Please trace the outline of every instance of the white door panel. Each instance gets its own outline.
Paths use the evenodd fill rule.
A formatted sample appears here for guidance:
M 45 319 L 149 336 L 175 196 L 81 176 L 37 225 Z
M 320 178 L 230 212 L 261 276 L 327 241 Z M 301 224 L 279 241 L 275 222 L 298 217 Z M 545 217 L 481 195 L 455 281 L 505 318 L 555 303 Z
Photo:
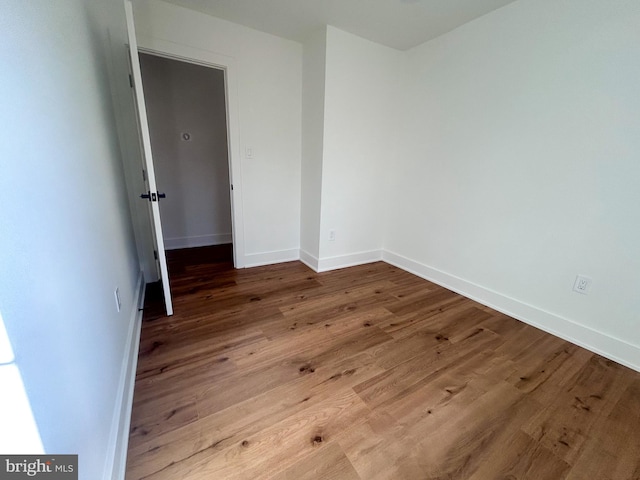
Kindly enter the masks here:
M 138 54 L 138 49 L 133 14 L 133 7 L 130 0 L 124 0 L 129 41 L 129 49 L 131 60 L 133 87 L 134 89 L 142 143 L 147 185 L 148 191 L 142 194 L 148 195 L 148 200 L 140 200 L 149 202 L 151 213 L 151 219 L 163 290 L 167 315 L 173 315 L 172 302 L 161 222 L 159 206 L 159 196 L 157 188 L 151 148 L 151 143 L 143 89 L 141 72 Z

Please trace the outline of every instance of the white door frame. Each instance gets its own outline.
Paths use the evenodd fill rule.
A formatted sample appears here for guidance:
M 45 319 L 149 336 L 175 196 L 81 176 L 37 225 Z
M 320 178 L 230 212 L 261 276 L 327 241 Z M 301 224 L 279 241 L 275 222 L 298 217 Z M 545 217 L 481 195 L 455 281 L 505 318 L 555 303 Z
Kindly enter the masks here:
M 234 268 L 244 268 L 245 264 L 244 233 L 242 193 L 242 175 L 239 134 L 237 86 L 234 58 L 213 52 L 138 34 L 138 51 L 144 53 L 216 69 L 223 70 L 224 74 L 226 114 L 227 118 L 227 130 L 229 177 L 231 187 L 232 233 L 234 264 Z

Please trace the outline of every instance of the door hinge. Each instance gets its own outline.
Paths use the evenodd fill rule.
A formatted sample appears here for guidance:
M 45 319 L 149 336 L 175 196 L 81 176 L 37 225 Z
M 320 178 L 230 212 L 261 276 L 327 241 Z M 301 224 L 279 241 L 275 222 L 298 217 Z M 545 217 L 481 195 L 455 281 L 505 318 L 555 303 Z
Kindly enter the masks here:
M 131 74 L 129 74 L 129 79 L 130 87 L 132 88 L 134 87 L 133 78 Z
M 154 259 L 157 260 L 158 260 L 158 253 L 155 249 L 154 251 Z
M 146 172 L 143 168 L 142 170 L 142 177 L 144 182 L 148 181 L 147 180 L 147 177 Z
M 231 189 L 233 192 L 234 188 L 233 184 L 229 185 L 231 186 Z

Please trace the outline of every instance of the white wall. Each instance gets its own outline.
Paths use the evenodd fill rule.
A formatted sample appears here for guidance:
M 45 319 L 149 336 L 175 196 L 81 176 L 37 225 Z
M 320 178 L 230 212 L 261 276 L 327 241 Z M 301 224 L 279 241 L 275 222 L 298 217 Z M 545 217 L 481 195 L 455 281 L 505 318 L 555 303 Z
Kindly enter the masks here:
M 413 266 L 497 306 L 640 369 L 640 274 L 640 223 L 637 212 L 640 201 L 640 83 L 640 9 L 636 0 L 599 1 L 595 0 L 521 0 L 496 11 L 410 51 L 404 127 L 402 156 L 388 165 L 386 175 L 394 175 L 390 199 L 394 213 L 387 226 L 386 249 L 413 261 Z M 586 296 L 571 292 L 576 273 L 593 277 L 592 291 Z
M 224 71 L 141 53 L 140 58 L 157 184 L 159 190 L 168 196 L 160 202 L 165 248 L 170 249 L 231 243 L 231 215 L 224 76 Z M 189 133 L 189 140 L 184 140 L 183 133 Z
M 316 268 L 319 256 L 322 179 L 324 124 L 326 45 L 327 30 L 324 28 L 308 36 L 303 45 L 302 122 L 302 153 L 301 176 L 301 220 L 300 247 L 303 260 Z
M 123 178 L 123 168 L 112 102 L 109 78 L 120 78 L 120 88 L 128 89 L 124 12 L 121 1 L 86 2 L 79 0 L 35 1 L 10 0 L 3 2 L 0 24 L 3 40 L 0 44 L 0 89 L 5 93 L 0 111 L 0 205 L 0 312 L 4 320 L 46 452 L 79 454 L 80 479 L 100 479 L 109 460 L 112 421 L 117 415 L 123 361 L 135 305 L 139 269 Z M 116 312 L 114 288 L 119 287 L 123 310 Z M 3 428 L 0 432 L 2 437 L 16 434 Z M 109 38 L 121 48 L 112 52 Z
M 155 38 L 233 58 L 237 75 L 240 145 L 242 160 L 242 202 L 245 224 L 238 226 L 244 230 L 245 255 L 251 264 L 251 257 L 264 258 L 261 254 L 270 253 L 277 259 L 280 251 L 284 257 L 293 253 L 298 254 L 300 233 L 301 106 L 302 48 L 300 44 L 156 0 L 142 0 L 135 3 L 135 19 L 141 47 L 145 47 L 146 38 Z M 253 148 L 253 159 L 244 158 L 245 147 Z
M 329 26 L 327 30 L 326 73 L 321 230 L 320 235 L 320 263 L 328 267 L 360 262 L 370 255 L 379 256 L 383 241 L 385 209 L 388 200 L 387 181 L 387 169 L 395 160 L 399 120 L 398 87 L 403 58 L 402 53 Z M 330 230 L 335 230 L 335 241 L 328 240 Z

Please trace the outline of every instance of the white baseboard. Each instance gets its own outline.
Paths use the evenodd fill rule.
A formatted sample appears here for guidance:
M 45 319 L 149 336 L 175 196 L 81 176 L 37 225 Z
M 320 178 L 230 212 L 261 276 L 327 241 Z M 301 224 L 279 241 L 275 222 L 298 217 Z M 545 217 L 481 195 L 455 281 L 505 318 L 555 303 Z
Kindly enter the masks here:
M 317 271 L 321 272 L 339 269 L 359 265 L 376 262 L 382 260 L 382 250 L 373 250 L 371 251 L 361 252 L 345 255 L 330 257 L 326 257 L 318 259 L 318 266 Z
M 430 281 L 519 320 L 605 357 L 640 372 L 640 347 L 577 323 L 573 321 L 522 302 L 455 276 L 407 258 L 389 251 L 383 251 L 383 261 Z
M 300 261 L 316 272 L 323 272 L 380 261 L 382 260 L 382 250 L 377 250 L 369 251 L 331 257 L 326 257 L 319 259 L 303 250 L 300 250 Z
M 110 436 L 103 480 L 124 480 L 125 476 L 126 462 L 136 372 L 142 320 L 145 289 L 146 288 L 142 271 L 139 275 L 130 318 L 130 323 L 125 351 L 121 369 L 120 381 L 115 403 Z
M 299 260 L 310 268 L 316 272 L 318 272 L 318 262 L 319 264 L 318 258 L 303 250 L 300 250 L 300 256 Z
M 225 234 L 217 234 L 193 236 L 187 237 L 165 238 L 165 250 L 171 250 L 185 248 L 199 247 L 213 245 L 232 243 L 232 233 L 227 233 Z
M 291 250 L 285 250 L 244 255 L 243 267 L 247 268 L 280 263 L 298 260 L 300 259 L 300 249 L 289 249 Z

